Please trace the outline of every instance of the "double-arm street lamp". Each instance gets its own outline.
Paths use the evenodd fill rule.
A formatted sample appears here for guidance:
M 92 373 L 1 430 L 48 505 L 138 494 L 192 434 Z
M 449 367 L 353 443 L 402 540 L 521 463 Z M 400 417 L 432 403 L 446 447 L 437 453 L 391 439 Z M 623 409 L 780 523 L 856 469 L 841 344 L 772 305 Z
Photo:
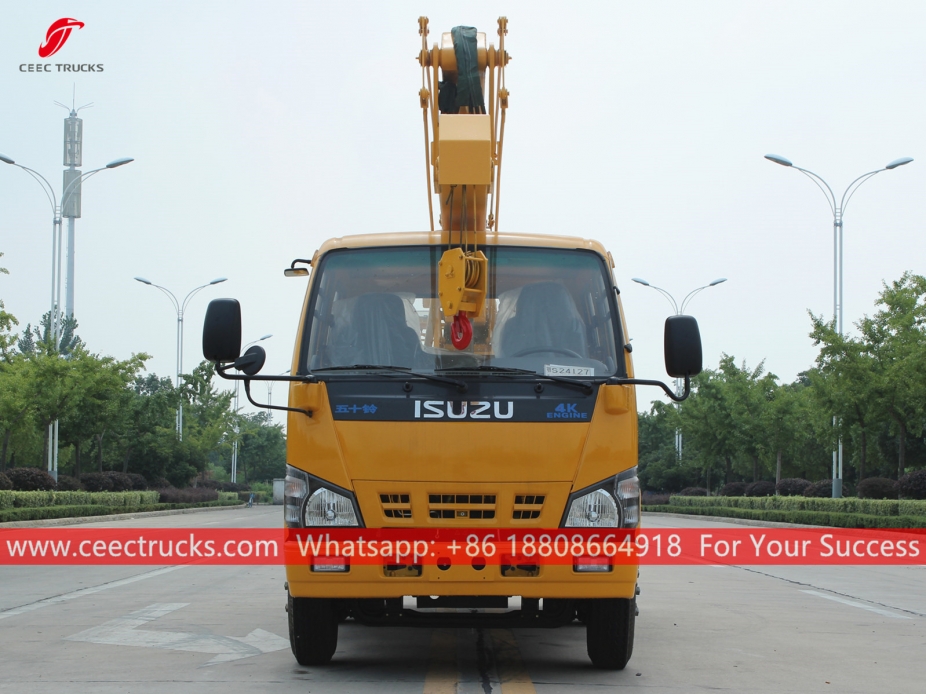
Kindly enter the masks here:
M 690 291 L 679 304 L 669 292 L 661 288 L 651 284 L 646 280 L 639 278 L 632 278 L 632 281 L 660 292 L 670 303 L 676 315 L 683 315 L 686 308 L 694 296 L 705 289 L 716 286 L 727 281 L 727 278 L 719 278 L 707 284 Z M 677 429 L 675 437 L 676 451 L 677 457 L 681 460 L 682 452 L 682 434 L 681 429 Z M 683 393 L 683 379 L 676 377 L 676 395 L 681 397 Z M 680 407 L 680 403 L 677 403 L 677 407 Z
M 220 277 L 215 279 L 190 291 L 181 302 L 172 292 L 166 288 L 141 277 L 134 277 L 135 280 L 158 289 L 170 299 L 177 313 L 176 362 L 176 384 L 179 399 L 176 419 L 177 437 L 182 441 L 183 418 L 182 397 L 179 392 L 181 385 L 180 381 L 182 372 L 183 344 L 183 318 L 190 299 L 201 290 L 209 286 L 225 282 L 228 278 Z
M 66 181 L 62 193 L 60 206 L 53 187 L 46 178 L 33 169 L 18 163 L 12 158 L 0 153 L 0 162 L 20 168 L 31 176 L 42 188 L 50 204 L 53 217 L 51 292 L 48 332 L 48 338 L 57 350 L 59 333 L 59 314 L 61 287 L 61 270 L 62 236 L 61 229 L 62 211 L 71 205 L 75 195 L 79 202 L 80 186 L 83 181 L 104 170 L 116 168 L 135 160 L 127 157 L 114 160 L 104 166 L 81 174 Z M 48 426 L 48 471 L 57 481 L 58 455 L 58 420 Z M 73 284 L 73 277 L 68 277 L 69 286 Z
M 235 380 L 234 405 L 235 420 L 234 429 L 235 435 L 233 443 L 231 470 L 230 482 L 237 483 L 238 443 L 239 428 L 237 419 L 239 407 L 239 381 Z M 244 354 L 249 347 L 259 342 L 273 337 L 273 334 L 267 334 L 259 338 L 248 343 L 242 348 L 241 353 Z
M 52 339 L 58 338 L 58 324 L 57 315 L 60 304 L 61 280 L 61 274 L 60 270 L 62 241 L 61 230 L 62 210 L 71 203 L 72 197 L 77 194 L 83 181 L 104 170 L 116 168 L 135 160 L 127 157 L 114 160 L 104 166 L 81 174 L 72 180 L 63 188 L 60 207 L 58 203 L 54 189 L 47 179 L 33 169 L 17 163 L 12 158 L 0 153 L 0 162 L 15 166 L 23 170 L 39 183 L 47 197 L 50 204 L 53 217 L 51 307 L 49 334 Z
M 912 162 L 910 157 L 899 158 L 878 169 L 859 176 L 847 187 L 838 202 L 832 189 L 824 179 L 815 173 L 797 166 L 785 157 L 768 153 L 765 158 L 777 164 L 800 171 L 814 182 L 824 195 L 833 215 L 833 255 L 834 289 L 833 299 L 834 319 L 838 333 L 844 335 L 843 312 L 843 217 L 845 209 L 856 190 L 870 178 L 881 172 L 894 169 Z M 838 450 L 833 452 L 833 483 L 832 498 L 840 498 L 842 494 L 843 464 L 843 449 L 841 436 L 838 443 Z M 838 419 L 834 416 L 833 421 L 835 427 Z

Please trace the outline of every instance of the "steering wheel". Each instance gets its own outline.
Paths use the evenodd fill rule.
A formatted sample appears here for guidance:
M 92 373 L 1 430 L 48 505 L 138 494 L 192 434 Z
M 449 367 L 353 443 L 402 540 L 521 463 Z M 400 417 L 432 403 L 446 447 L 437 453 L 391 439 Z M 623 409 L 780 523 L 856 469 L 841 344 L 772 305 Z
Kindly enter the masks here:
M 548 352 L 557 353 L 579 359 L 584 359 L 584 357 L 576 352 L 565 348 L 549 347 L 536 347 L 523 349 L 509 356 L 513 358 L 524 356 L 531 354 Z

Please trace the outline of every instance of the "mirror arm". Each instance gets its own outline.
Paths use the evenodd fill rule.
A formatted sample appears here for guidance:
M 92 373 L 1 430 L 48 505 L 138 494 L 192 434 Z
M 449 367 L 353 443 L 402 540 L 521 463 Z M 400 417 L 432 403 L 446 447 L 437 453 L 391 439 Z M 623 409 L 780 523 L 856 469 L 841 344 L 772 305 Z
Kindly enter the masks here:
M 233 367 L 233 363 L 230 362 L 225 364 L 215 363 L 215 371 L 222 379 L 237 381 L 247 381 L 252 380 L 263 381 L 284 382 L 317 383 L 316 377 L 311 374 L 302 376 L 270 375 L 255 375 L 251 376 L 231 374 L 226 372 Z
M 630 378 L 612 378 L 607 383 L 615 385 L 640 385 L 657 386 L 662 388 L 670 399 L 676 402 L 681 402 L 688 398 L 690 394 L 690 377 L 686 375 L 684 381 L 684 392 L 682 396 L 678 396 L 665 384 L 659 381 Z
M 252 397 L 250 391 L 250 384 L 251 378 L 244 378 L 244 390 L 249 401 L 254 405 L 261 408 L 267 409 L 301 413 L 306 415 L 311 418 L 313 415 L 312 411 L 294 408 L 258 403 Z

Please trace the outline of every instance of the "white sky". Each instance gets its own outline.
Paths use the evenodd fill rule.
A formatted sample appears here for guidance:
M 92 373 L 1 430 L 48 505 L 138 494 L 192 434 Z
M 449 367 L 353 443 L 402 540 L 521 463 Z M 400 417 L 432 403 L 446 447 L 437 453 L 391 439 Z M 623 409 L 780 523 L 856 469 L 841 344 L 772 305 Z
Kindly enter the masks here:
M 52 2 L 6 3 L 0 14 L 0 151 L 46 176 L 61 194 L 62 110 L 53 101 L 94 103 L 84 117 L 84 172 L 126 155 L 137 160 L 126 167 L 101 173 L 83 186 L 83 218 L 77 221 L 76 312 L 80 333 L 92 350 L 126 359 L 132 352 L 150 352 L 149 371 L 174 376 L 176 316 L 164 295 L 131 279 L 139 274 L 180 294 L 221 275 L 230 281 L 196 295 L 186 315 L 185 370 L 199 362 L 202 318 L 209 299 L 234 295 L 243 305 L 245 342 L 269 332 L 267 374 L 289 368 L 305 281 L 282 276 L 293 257 L 309 257 L 326 237 L 352 233 L 425 229 L 427 218 L 417 56 L 417 16 L 431 17 L 431 42 L 457 24 L 473 25 L 495 38 L 497 16 L 509 17 L 510 91 L 500 220 L 502 230 L 575 234 L 600 239 L 612 251 L 632 337 L 637 376 L 663 379 L 662 326 L 670 307 L 662 296 L 629 280 L 640 276 L 677 297 L 720 276 L 730 281 L 700 294 L 689 307 L 700 322 L 708 368 L 725 352 L 752 366 L 761 360 L 786 383 L 814 362 L 807 312 L 832 315 L 832 216 L 822 195 L 803 175 L 762 159 L 771 151 L 823 176 L 839 194 L 857 176 L 906 155 L 919 161 L 873 178 L 853 199 L 845 217 L 846 325 L 871 312 L 882 281 L 896 280 L 906 269 L 925 274 L 923 234 L 915 226 L 917 196 L 926 181 L 925 3 L 917 2 L 474 2 L 416 2 Z M 0 164 L 0 251 L 11 276 L 0 276 L 0 297 L 23 324 L 37 322 L 50 305 L 51 213 L 39 186 L 21 170 Z M 49 25 L 61 16 L 85 22 L 58 54 L 43 62 L 36 53 Z M 104 73 L 20 73 L 20 63 L 103 63 Z M 640 389 L 641 410 L 660 391 Z

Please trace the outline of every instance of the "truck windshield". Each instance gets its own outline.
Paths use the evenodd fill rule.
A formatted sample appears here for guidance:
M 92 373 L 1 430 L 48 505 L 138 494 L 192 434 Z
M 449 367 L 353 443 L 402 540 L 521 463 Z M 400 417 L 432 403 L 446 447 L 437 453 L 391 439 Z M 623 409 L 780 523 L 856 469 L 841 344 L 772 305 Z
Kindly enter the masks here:
M 606 265 L 600 255 L 586 250 L 488 246 L 482 248 L 488 259 L 488 290 L 483 315 L 472 319 L 473 337 L 467 349 L 457 350 L 449 339 L 453 316 L 443 316 L 438 297 L 437 265 L 444 247 L 418 246 L 335 250 L 325 255 L 317 269 L 307 317 L 302 367 L 312 371 L 330 369 L 343 373 L 353 365 L 402 367 L 424 373 L 451 370 L 455 372 L 516 373 L 520 370 L 541 375 L 587 378 L 614 376 L 620 367 L 617 349 L 616 307 Z

